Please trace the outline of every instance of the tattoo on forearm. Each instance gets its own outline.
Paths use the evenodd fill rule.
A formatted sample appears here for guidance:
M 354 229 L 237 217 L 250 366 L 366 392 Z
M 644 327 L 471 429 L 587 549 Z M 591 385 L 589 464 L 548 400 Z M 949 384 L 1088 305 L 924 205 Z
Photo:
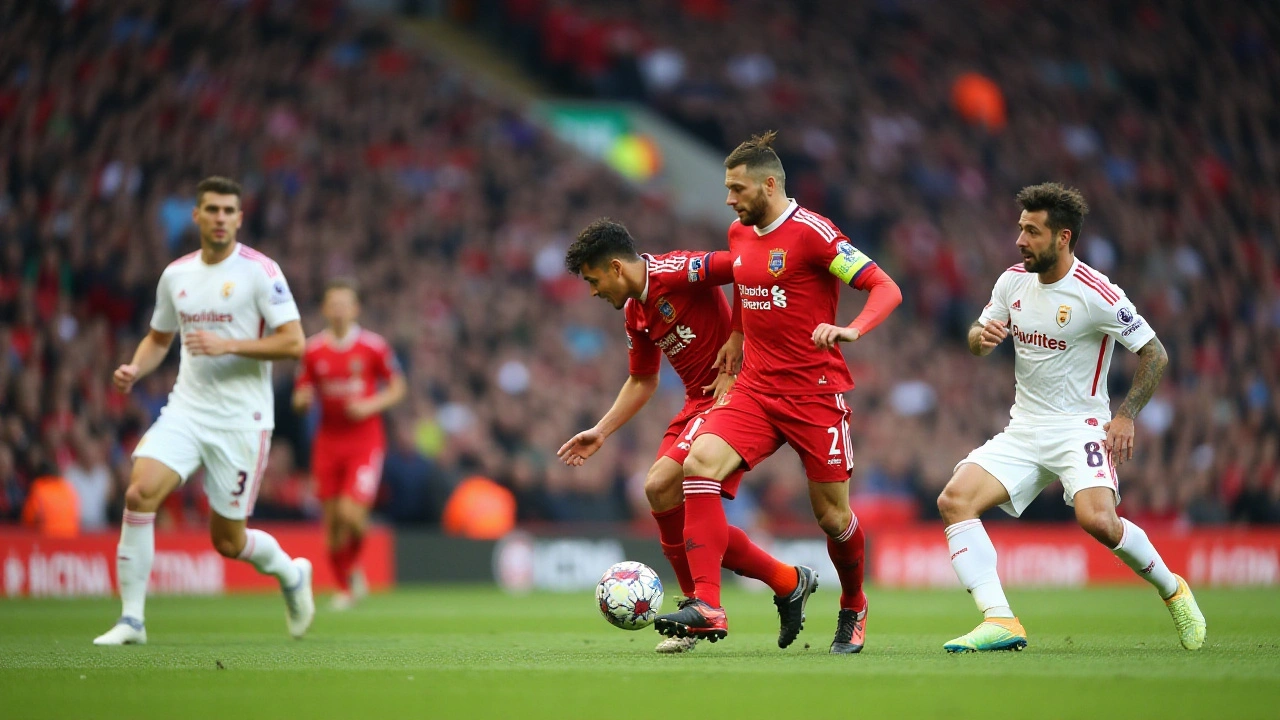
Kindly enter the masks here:
M 1139 351 L 1139 366 L 1134 376 L 1131 388 L 1116 415 L 1134 419 L 1152 397 L 1165 369 L 1168 358 L 1165 350 L 1158 338 L 1152 340 Z

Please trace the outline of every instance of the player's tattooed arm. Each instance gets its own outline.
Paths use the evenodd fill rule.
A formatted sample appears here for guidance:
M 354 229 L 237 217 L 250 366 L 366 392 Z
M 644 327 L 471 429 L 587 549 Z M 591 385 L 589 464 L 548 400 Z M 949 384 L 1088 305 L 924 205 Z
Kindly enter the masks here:
M 1112 460 L 1116 465 L 1133 458 L 1134 442 L 1134 418 L 1152 397 L 1168 362 L 1167 352 L 1158 338 L 1154 338 L 1138 351 L 1139 364 L 1129 392 L 1113 419 L 1103 426 L 1106 436 L 1105 445 Z
M 1118 411 L 1117 416 L 1133 419 L 1151 399 L 1168 363 L 1168 353 L 1158 338 L 1153 338 L 1138 351 L 1139 366 L 1134 376 L 1130 390 Z

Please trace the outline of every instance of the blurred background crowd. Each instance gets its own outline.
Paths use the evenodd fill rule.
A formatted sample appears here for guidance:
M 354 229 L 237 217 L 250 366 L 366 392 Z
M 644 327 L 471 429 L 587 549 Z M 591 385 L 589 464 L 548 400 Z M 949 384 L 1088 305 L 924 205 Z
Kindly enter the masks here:
M 134 445 L 163 405 L 177 370 L 177 355 L 127 397 L 110 389 L 111 370 L 129 358 L 148 325 L 158 276 L 170 260 L 199 246 L 190 218 L 195 182 L 216 172 L 245 184 L 243 241 L 280 262 L 311 334 L 321 329 L 318 295 L 330 276 L 355 275 L 363 286 L 364 325 L 388 337 L 405 367 L 411 396 L 388 415 L 390 443 L 378 513 L 396 523 L 434 523 L 459 480 L 484 475 L 512 490 L 522 521 L 648 521 L 641 480 L 683 389 L 666 367 L 658 398 L 581 469 L 556 464 L 555 449 L 606 411 L 627 373 L 622 317 L 563 270 L 563 253 L 578 229 L 602 215 L 626 222 L 645 250 L 720 248 L 726 227 L 683 222 L 660 192 L 632 186 L 539 130 L 516 100 L 478 84 L 390 19 L 373 20 L 336 1 L 64 1 L 0 3 L 0 520 L 17 521 L 36 478 L 57 476 L 76 490 L 84 530 L 116 525 Z M 1159 392 L 1138 419 L 1138 456 L 1121 468 L 1124 514 L 1151 524 L 1280 523 L 1280 53 L 1280 8 L 1271 3 L 879 0 L 874 2 L 730 0 L 478 0 L 445 4 L 448 18 L 485 36 L 559 93 L 647 103 L 723 154 L 754 132 L 777 128 L 791 196 L 832 220 L 903 287 L 905 303 L 882 327 L 844 352 L 854 370 L 855 508 L 872 516 L 928 519 L 955 462 L 1004 426 L 1013 395 L 1011 351 L 980 361 L 968 355 L 963 338 L 1002 270 L 1017 261 L 1014 193 L 1024 185 L 1055 179 L 1081 188 L 1092 207 L 1077 253 L 1127 291 L 1166 345 L 1172 358 Z M 315 419 L 289 410 L 293 364 L 276 363 L 277 428 L 257 516 L 306 519 L 318 513 L 306 468 Z M 811 523 L 802 467 L 787 449 L 752 473 L 731 511 L 737 522 L 771 527 Z M 167 505 L 162 524 L 196 524 L 207 510 L 196 482 Z M 1118 352 L 1109 377 L 1113 405 L 1127 392 L 1134 357 Z M 1052 489 L 1026 515 L 1044 520 L 1070 517 Z M 846 290 L 838 319 L 850 321 L 866 296 Z

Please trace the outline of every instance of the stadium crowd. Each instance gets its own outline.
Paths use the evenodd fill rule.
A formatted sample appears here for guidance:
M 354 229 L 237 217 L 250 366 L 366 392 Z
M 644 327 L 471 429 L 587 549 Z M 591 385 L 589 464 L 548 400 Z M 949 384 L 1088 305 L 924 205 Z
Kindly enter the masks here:
M 624 221 L 647 250 L 722 247 L 725 229 L 682 223 L 659 192 L 633 188 L 558 143 L 524 118 L 515 102 L 483 90 L 390 25 L 353 14 L 339 2 L 79 2 L 0 4 L 0 519 L 17 520 L 33 479 L 58 474 L 76 489 L 84 529 L 116 524 L 133 445 L 158 412 L 176 375 L 176 356 L 127 397 L 110 390 L 111 369 L 128 359 L 148 324 L 157 279 L 167 263 L 197 246 L 190 219 L 194 183 L 215 172 L 245 184 L 243 241 L 280 262 L 312 334 L 320 329 L 318 297 L 328 277 L 354 275 L 363 286 L 364 324 L 392 340 L 410 381 L 410 399 L 392 412 L 381 514 L 396 522 L 436 522 L 452 486 L 468 475 L 490 476 L 515 492 L 521 519 L 556 521 L 648 520 L 641 483 L 665 424 L 682 399 L 678 380 L 664 375 L 661 395 L 582 469 L 558 465 L 554 449 L 605 411 L 627 372 L 622 317 L 563 271 L 563 252 L 578 229 L 602 214 Z M 1080 187 L 1093 206 L 1079 250 L 1084 259 L 1126 289 L 1168 346 L 1172 360 L 1159 393 L 1139 418 L 1139 455 L 1122 469 L 1123 514 L 1172 523 L 1280 522 L 1280 247 L 1279 33 L 1275 10 L 1249 4 L 1051 3 L 1031 18 L 1020 3 L 879 2 L 875 3 L 662 0 L 623 14 L 615 2 L 495 1 L 457 4 L 563 89 L 647 101 L 720 149 L 766 127 L 780 128 L 789 189 L 803 204 L 830 217 L 901 284 L 907 301 L 884 326 L 845 351 L 855 371 L 856 507 L 895 507 L 925 518 L 955 462 L 1003 426 L 1012 397 L 1011 352 L 981 362 L 967 355 L 962 338 L 1001 270 L 1016 261 L 1013 193 L 1023 185 L 1055 178 Z M 306 478 L 311 419 L 288 409 L 293 364 L 277 363 L 277 429 L 258 515 L 311 518 L 317 512 Z M 732 511 L 771 524 L 810 523 L 803 472 L 785 452 L 752 473 Z M 978 114 L 953 104 L 953 81 L 965 71 L 991 79 L 1000 94 Z M 162 524 L 185 525 L 207 510 L 195 482 L 162 515 Z M 1123 397 L 1135 365 L 1119 352 L 1109 380 L 1113 398 Z M 1063 517 L 1061 501 L 1048 491 L 1028 516 Z M 851 319 L 862 298 L 850 290 L 839 317 Z

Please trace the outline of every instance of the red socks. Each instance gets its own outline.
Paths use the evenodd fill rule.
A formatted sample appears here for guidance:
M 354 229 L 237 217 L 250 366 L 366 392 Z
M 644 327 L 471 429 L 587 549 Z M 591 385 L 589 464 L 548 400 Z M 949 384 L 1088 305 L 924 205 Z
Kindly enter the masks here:
M 744 531 L 734 526 L 727 526 L 727 544 L 722 560 L 723 567 L 741 575 L 765 582 L 777 596 L 789 594 L 796 588 L 798 576 L 794 567 L 781 562 L 753 543 Z M 676 507 L 665 511 L 652 513 L 659 527 L 660 543 L 664 554 L 670 563 L 678 581 L 682 594 L 687 597 L 694 596 L 695 587 L 686 552 L 684 539 L 685 507 L 683 503 Z
M 694 584 L 685 550 L 684 538 L 685 508 L 683 503 L 676 507 L 665 511 L 652 513 L 658 525 L 660 542 L 664 556 L 667 558 L 677 578 L 682 594 L 686 597 L 693 596 Z
M 835 566 L 841 586 L 840 608 L 860 612 L 866 608 L 867 601 L 863 590 L 865 537 L 855 514 L 847 528 L 838 538 L 828 537 L 827 542 L 829 556 Z
M 340 591 L 345 593 L 350 592 L 350 579 L 352 572 L 356 565 L 363 545 L 363 535 L 353 535 L 343 547 L 329 550 L 329 557 L 336 583 Z
M 721 607 L 720 593 L 721 567 L 728 542 L 728 526 L 721 500 L 719 482 L 705 477 L 686 477 L 683 484 L 685 515 L 684 533 L 686 554 L 694 585 L 693 596 L 714 607 Z

